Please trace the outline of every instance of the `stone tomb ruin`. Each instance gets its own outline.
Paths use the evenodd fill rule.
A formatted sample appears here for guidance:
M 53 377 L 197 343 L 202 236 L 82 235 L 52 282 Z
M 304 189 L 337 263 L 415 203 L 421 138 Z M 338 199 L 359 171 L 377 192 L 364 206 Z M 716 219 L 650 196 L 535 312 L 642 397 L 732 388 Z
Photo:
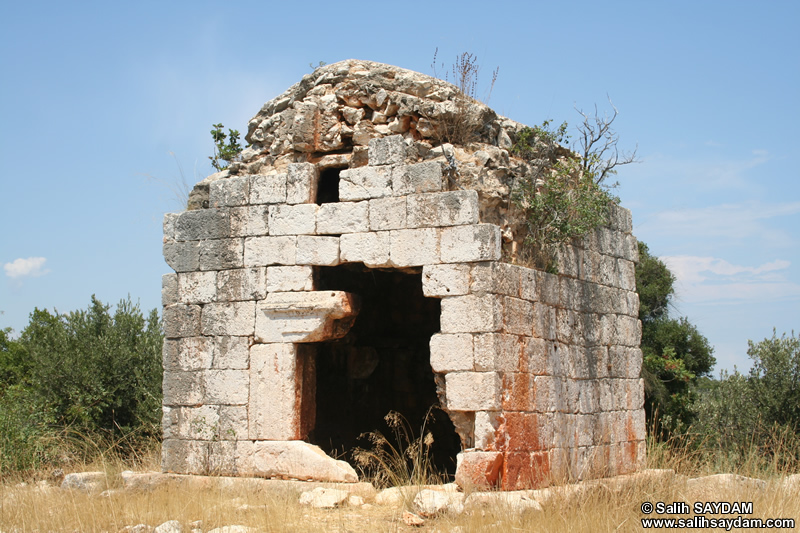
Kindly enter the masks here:
M 559 251 L 557 275 L 511 263 L 520 259 L 525 227 L 509 200 L 514 181 L 526 173 L 526 162 L 511 156 L 509 148 L 522 126 L 476 102 L 462 103 L 460 112 L 475 124 L 468 143 L 449 142 L 441 133 L 458 111 L 458 90 L 441 80 L 378 63 L 351 60 L 320 68 L 264 107 L 249 123 L 248 147 L 239 160 L 195 186 L 186 212 L 165 215 L 164 256 L 175 273 L 164 275 L 163 471 L 182 473 L 271 477 L 356 482 L 350 454 L 355 446 L 370 447 L 361 434 L 376 430 L 390 434 L 383 418 L 391 411 L 402 413 L 417 432 L 430 407 L 434 461 L 462 484 L 517 489 L 632 472 L 643 464 L 645 433 L 638 305 L 633 272 L 637 254 L 629 210 L 613 207 L 609 224 Z

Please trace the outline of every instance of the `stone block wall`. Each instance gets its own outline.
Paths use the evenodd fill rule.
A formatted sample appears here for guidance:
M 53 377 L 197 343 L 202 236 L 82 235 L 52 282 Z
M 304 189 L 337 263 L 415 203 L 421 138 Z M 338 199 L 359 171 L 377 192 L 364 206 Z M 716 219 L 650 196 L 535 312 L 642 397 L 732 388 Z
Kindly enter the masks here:
M 494 224 L 481 223 L 478 193 L 472 190 L 446 190 L 440 162 L 406 163 L 406 142 L 400 135 L 374 139 L 369 143 L 368 165 L 341 170 L 338 183 L 339 202 L 316 204 L 320 173 L 313 163 L 292 163 L 282 172 L 235 176 L 210 183 L 207 208 L 165 215 L 164 256 L 176 273 L 164 275 L 164 470 L 182 473 L 271 476 L 342 481 L 355 481 L 355 471 L 346 462 L 330 459 L 318 448 L 304 441 L 315 426 L 315 354 L 308 346 L 343 337 L 358 318 L 360 295 L 342 291 L 318 291 L 317 268 L 360 262 L 368 268 L 421 271 L 423 295 L 441 300 L 440 331 L 430 338 L 430 371 L 440 376 L 439 403 L 452 419 L 462 443 L 456 475 L 457 482 L 513 489 L 542 486 L 554 480 L 578 479 L 631 472 L 643 463 L 645 435 L 638 304 L 633 273 L 637 250 L 628 210 L 615 207 L 610 225 L 560 252 L 558 275 L 501 262 L 501 230 Z

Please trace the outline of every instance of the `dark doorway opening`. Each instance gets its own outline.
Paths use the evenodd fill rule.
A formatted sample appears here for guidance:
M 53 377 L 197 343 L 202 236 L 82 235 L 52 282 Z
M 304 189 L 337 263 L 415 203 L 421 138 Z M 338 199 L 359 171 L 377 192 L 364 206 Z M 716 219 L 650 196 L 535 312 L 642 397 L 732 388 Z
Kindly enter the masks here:
M 326 168 L 320 173 L 317 190 L 316 204 L 321 205 L 324 203 L 332 203 L 339 202 L 339 185 L 341 168 Z
M 460 440 L 448 415 L 440 409 L 435 376 L 430 365 L 430 337 L 439 330 L 440 300 L 423 296 L 421 272 L 369 269 L 360 264 L 347 264 L 334 267 L 318 267 L 317 290 L 341 290 L 357 294 L 361 297 L 361 309 L 352 328 L 344 338 L 335 341 L 313 344 L 316 348 L 316 425 L 308 439 L 332 456 L 345 455 L 345 459 L 352 462 L 352 450 L 358 447 L 369 449 L 372 444 L 361 435 L 377 430 L 389 439 L 393 433 L 383 418 L 391 411 L 399 412 L 406 418 L 415 435 L 419 436 L 423 422 L 430 410 L 424 433 L 430 432 L 434 439 L 431 448 L 432 462 L 439 472 L 454 477 L 456 456 L 460 451 Z

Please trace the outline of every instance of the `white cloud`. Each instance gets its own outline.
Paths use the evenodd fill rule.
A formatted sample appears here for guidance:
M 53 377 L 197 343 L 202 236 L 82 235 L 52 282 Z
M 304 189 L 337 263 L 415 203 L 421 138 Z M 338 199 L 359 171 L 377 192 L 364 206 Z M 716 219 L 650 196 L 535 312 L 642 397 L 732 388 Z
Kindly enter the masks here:
M 733 264 L 723 259 L 712 257 L 684 256 L 665 256 L 660 258 L 676 276 L 680 300 L 693 303 L 732 302 L 764 302 L 800 298 L 800 284 L 788 281 L 780 271 L 788 269 L 792 263 L 779 259 L 753 267 Z
M 654 214 L 645 222 L 637 227 L 637 232 L 644 234 L 664 234 L 678 237 L 682 235 L 707 238 L 726 239 L 737 241 L 754 237 L 764 238 L 776 244 L 790 244 L 792 239 L 784 232 L 768 225 L 766 221 L 779 217 L 797 215 L 800 211 L 800 202 L 789 202 L 768 204 L 760 202 L 752 201 L 738 204 L 725 204 L 696 208 L 690 208 L 662 211 Z
M 30 257 L 28 258 L 19 258 L 9 263 L 4 264 L 4 269 L 8 277 L 15 278 L 28 276 L 31 277 L 35 277 L 42 276 L 50 271 L 43 268 L 47 258 L 41 257 Z

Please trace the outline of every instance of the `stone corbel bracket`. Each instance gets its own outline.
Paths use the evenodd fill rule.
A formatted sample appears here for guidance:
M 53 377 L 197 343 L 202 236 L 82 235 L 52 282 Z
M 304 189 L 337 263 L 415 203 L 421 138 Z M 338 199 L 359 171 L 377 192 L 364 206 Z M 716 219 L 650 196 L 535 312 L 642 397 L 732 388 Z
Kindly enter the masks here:
M 258 302 L 255 329 L 256 342 L 265 343 L 309 343 L 333 340 L 344 337 L 353 325 L 360 309 L 360 300 L 358 295 L 342 291 L 321 291 L 317 292 L 278 292 L 270 293 L 265 300 Z

